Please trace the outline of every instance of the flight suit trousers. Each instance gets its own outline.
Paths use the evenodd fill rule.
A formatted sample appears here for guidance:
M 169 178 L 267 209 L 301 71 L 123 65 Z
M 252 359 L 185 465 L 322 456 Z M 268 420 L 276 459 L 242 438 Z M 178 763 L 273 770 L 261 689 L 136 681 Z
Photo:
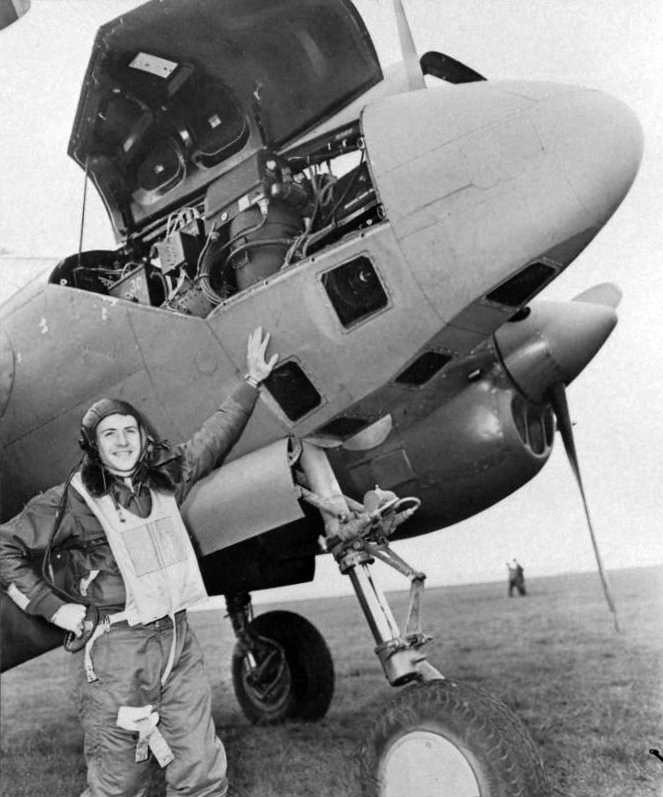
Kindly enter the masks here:
M 75 654 L 72 669 L 74 692 L 84 735 L 84 750 L 87 767 L 87 788 L 80 797 L 142 797 L 146 794 L 156 762 L 150 755 L 147 761 L 135 762 L 138 732 L 125 730 L 117 725 L 119 708 L 151 705 L 160 718 L 157 726 L 174 755 L 174 760 L 165 767 L 166 794 L 194 797 L 225 797 L 228 788 L 226 752 L 216 735 L 211 713 L 211 692 L 205 672 L 200 647 L 186 620 L 186 612 L 180 612 L 176 618 L 176 643 L 174 665 L 165 685 L 161 685 L 161 677 L 167 665 L 173 638 L 173 625 L 169 617 L 146 625 L 130 627 L 126 622 L 113 625 L 93 643 L 91 658 L 97 681 L 87 682 L 83 652 Z

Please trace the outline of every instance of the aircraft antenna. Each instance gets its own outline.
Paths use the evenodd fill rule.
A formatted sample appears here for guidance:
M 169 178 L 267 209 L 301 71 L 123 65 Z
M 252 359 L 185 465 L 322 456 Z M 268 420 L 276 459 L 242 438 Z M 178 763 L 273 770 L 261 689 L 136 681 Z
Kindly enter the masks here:
M 424 78 L 411 31 L 401 0 L 393 0 L 394 9 L 397 25 L 401 50 L 407 78 L 408 89 L 412 91 L 426 87 Z
M 89 160 L 86 158 L 85 164 L 83 198 L 82 202 L 80 226 L 78 253 L 78 266 L 81 267 L 81 260 L 83 241 L 87 198 L 88 172 Z

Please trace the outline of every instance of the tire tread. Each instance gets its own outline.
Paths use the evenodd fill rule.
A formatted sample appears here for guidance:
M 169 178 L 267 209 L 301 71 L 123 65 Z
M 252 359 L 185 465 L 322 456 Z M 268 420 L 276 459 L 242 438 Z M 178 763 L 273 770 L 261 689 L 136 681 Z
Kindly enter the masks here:
M 469 749 L 478 761 L 482 782 L 481 797 L 548 797 L 550 791 L 545 771 L 533 741 L 520 719 L 498 699 L 476 687 L 447 680 L 414 684 L 403 688 L 386 707 L 382 705 L 374 714 L 372 731 L 363 747 L 360 760 L 362 785 L 364 797 L 376 797 L 380 794 L 377 775 L 381 758 L 395 740 L 409 730 L 425 728 L 440 732 L 452 741 L 457 739 Z

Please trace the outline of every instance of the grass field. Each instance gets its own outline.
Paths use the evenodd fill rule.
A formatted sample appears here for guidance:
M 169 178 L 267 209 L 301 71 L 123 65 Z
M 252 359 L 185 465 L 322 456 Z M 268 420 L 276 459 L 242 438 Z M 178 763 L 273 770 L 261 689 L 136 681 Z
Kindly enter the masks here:
M 428 650 L 429 659 L 446 675 L 481 686 L 499 696 L 527 725 L 547 767 L 554 794 L 569 797 L 661 797 L 663 793 L 663 763 L 648 752 L 652 747 L 663 751 L 663 567 L 612 572 L 611 578 L 620 614 L 621 634 L 614 632 L 596 574 L 576 574 L 528 581 L 529 596 L 509 599 L 504 584 L 483 584 L 426 590 L 423 625 L 435 638 Z M 214 716 L 229 756 L 231 780 L 241 797 L 357 797 L 357 751 L 367 731 L 369 709 L 395 691 L 385 681 L 364 620 L 353 596 L 282 605 L 311 619 L 328 641 L 336 666 L 336 693 L 327 717 L 315 724 L 293 723 L 274 728 L 253 728 L 241 714 L 232 690 L 229 665 L 233 639 L 229 624 L 218 612 L 196 612 L 190 616 L 205 651 L 215 696 Z M 71 797 L 83 790 L 85 781 L 81 733 L 66 694 L 66 653 L 58 649 L 1 676 L 2 761 L 0 791 L 3 797 Z M 391 595 L 397 619 L 405 617 L 406 595 Z M 164 793 L 157 778 L 150 797 Z M 258 606 L 259 613 L 276 607 Z

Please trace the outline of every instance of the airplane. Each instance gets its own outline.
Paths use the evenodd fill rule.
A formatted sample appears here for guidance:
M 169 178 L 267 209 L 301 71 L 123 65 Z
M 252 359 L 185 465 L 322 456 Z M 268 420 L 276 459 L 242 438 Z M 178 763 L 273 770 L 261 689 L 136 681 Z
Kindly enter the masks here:
M 257 323 L 268 328 L 280 361 L 262 388 L 259 406 L 225 464 L 196 486 L 183 508 L 209 595 L 224 595 L 237 642 L 231 670 L 238 703 L 250 721 L 263 724 L 324 717 L 333 697 L 335 668 L 325 641 L 312 623 L 290 611 L 253 615 L 251 592 L 313 581 L 317 555 L 332 555 L 353 585 L 389 684 L 400 687 L 366 745 L 363 776 L 366 795 L 437 794 L 441 783 L 464 795 L 507 793 L 547 794 L 546 775 L 524 727 L 504 704 L 445 677 L 427 660 L 419 613 L 425 575 L 398 556 L 389 543 L 443 529 L 487 509 L 529 482 L 548 461 L 558 429 L 578 482 L 607 599 L 615 610 L 591 525 L 573 438 L 565 390 L 597 353 L 616 325 L 620 290 L 608 282 L 588 288 L 568 303 L 535 298 L 575 260 L 614 214 L 636 177 L 642 153 L 642 129 L 632 112 L 616 98 L 580 86 L 528 81 L 492 81 L 441 52 L 416 53 L 401 0 L 393 0 L 404 61 L 383 70 L 365 23 L 348 0 L 153 0 L 102 25 L 95 39 L 67 149 L 106 204 L 118 248 L 80 251 L 63 258 L 47 279 L 31 282 L 2 305 L 0 414 L 2 520 L 14 516 L 33 494 L 63 480 L 74 461 L 81 414 L 100 395 L 116 395 L 139 407 L 168 440 L 185 440 L 242 378 L 245 339 Z M 2 669 L 7 669 L 62 643 L 62 631 L 24 614 L 2 593 Z M 412 586 L 408 617 L 401 629 L 370 569 L 377 559 L 397 570 Z

